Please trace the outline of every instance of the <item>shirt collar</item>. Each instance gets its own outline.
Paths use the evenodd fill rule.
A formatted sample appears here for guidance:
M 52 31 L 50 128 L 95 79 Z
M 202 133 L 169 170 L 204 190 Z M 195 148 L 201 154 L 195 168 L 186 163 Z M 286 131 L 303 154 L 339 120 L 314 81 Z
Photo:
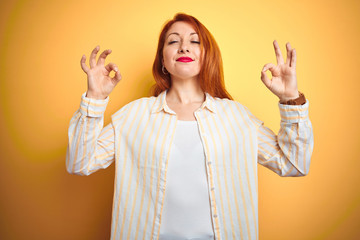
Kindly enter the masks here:
M 152 106 L 151 113 L 156 113 L 162 111 L 162 110 L 170 114 L 176 115 L 176 113 L 168 107 L 167 103 L 166 102 L 166 96 L 168 89 L 160 93 L 156 98 L 154 105 Z M 201 106 L 200 109 L 202 110 L 206 108 L 207 109 L 214 113 L 216 113 L 215 100 L 209 93 L 205 92 L 205 100 Z

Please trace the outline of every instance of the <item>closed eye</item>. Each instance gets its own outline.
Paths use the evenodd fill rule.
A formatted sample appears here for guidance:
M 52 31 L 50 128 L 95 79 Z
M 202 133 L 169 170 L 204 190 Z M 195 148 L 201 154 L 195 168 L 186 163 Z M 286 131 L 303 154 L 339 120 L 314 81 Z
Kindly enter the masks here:
M 198 41 L 192 41 L 190 42 L 200 44 L 200 42 Z

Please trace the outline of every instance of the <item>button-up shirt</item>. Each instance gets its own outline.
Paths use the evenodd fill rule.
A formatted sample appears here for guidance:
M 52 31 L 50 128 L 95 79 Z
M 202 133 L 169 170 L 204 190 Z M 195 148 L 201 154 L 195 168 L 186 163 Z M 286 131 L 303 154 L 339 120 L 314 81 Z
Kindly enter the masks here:
M 166 90 L 156 97 L 146 97 L 130 102 L 111 116 L 111 123 L 103 127 L 104 112 L 109 99 L 101 100 L 90 99 L 82 95 L 80 106 L 71 119 L 68 134 L 69 140 L 66 159 L 66 167 L 69 174 L 88 175 L 115 162 L 115 174 L 114 195 L 112 211 L 111 239 L 149 239 L 154 240 L 159 238 L 166 185 L 167 168 L 177 122 L 177 115 L 166 103 Z M 285 105 L 278 103 L 281 119 L 278 136 L 268 128 L 244 106 L 236 101 L 214 97 L 206 93 L 205 101 L 194 113 L 198 126 L 205 156 L 211 213 L 211 219 L 216 239 L 258 239 L 258 199 L 257 162 L 281 176 L 304 176 L 308 174 L 313 145 L 313 135 L 312 126 L 308 116 L 309 100 L 303 105 Z

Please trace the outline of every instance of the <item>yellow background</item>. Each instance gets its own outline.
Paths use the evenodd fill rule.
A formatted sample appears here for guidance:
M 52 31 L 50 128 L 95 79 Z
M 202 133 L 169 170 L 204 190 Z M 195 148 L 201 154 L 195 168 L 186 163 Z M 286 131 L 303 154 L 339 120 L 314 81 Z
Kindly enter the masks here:
M 276 63 L 272 40 L 277 39 L 285 58 L 287 40 L 297 51 L 297 73 L 299 90 L 304 92 L 310 103 L 309 113 L 314 128 L 315 144 L 309 176 L 301 178 L 282 178 L 259 164 L 259 239 L 359 239 L 360 235 L 360 153 L 359 108 L 360 1 L 307 0 L 303 1 L 279 0 L 267 1 L 231 0 L 221 1 L 159 1 L 111 1 L 107 0 L 63 1 L 36 0 L 32 1 L 0 1 L 0 117 L 1 124 L 0 167 L 0 239 L 109 239 L 114 173 L 114 165 L 87 177 L 71 175 L 65 171 L 65 157 L 67 142 L 67 128 L 72 115 L 79 106 L 81 94 L 86 91 L 86 75 L 80 67 L 80 58 L 84 53 L 89 58 L 91 50 L 99 43 L 101 52 L 109 48 L 113 50 L 105 63 L 114 62 L 119 66 L 123 79 L 110 96 L 110 101 L 105 116 L 105 123 L 110 122 L 110 115 L 125 104 L 142 96 L 148 96 L 148 91 L 153 82 L 151 73 L 159 32 L 164 22 L 178 12 L 184 12 L 195 16 L 212 32 L 220 47 L 224 63 L 225 79 L 227 88 L 234 98 L 246 106 L 277 133 L 280 117 L 276 98 L 260 81 L 260 71 L 267 62 Z

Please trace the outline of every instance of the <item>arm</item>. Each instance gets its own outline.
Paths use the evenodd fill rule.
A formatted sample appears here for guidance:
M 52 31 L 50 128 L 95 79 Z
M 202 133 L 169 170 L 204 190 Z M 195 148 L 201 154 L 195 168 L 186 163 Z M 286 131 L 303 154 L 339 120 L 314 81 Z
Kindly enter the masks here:
M 68 132 L 68 143 L 66 159 L 66 168 L 69 173 L 80 175 L 89 175 L 97 170 L 106 168 L 114 161 L 114 132 L 113 125 L 110 123 L 103 129 L 104 112 L 109 99 L 108 97 L 104 100 L 99 100 L 88 98 L 84 94 L 82 95 L 80 108 L 76 111 L 71 120 Z
M 258 162 L 272 170 L 281 176 L 303 176 L 307 174 L 309 169 L 310 160 L 313 148 L 313 137 L 312 126 L 308 116 L 308 109 L 309 103 L 305 100 L 304 95 L 299 92 L 297 87 L 296 68 L 296 53 L 295 49 L 291 47 L 290 43 L 286 43 L 287 57 L 285 63 L 277 41 L 273 42 L 277 61 L 277 65 L 269 63 L 264 66 L 261 75 L 261 79 L 265 86 L 280 99 L 279 106 L 281 118 L 281 127 L 277 136 L 268 128 L 261 124 L 258 130 Z M 273 77 L 270 80 L 265 73 L 269 69 Z
M 117 67 L 114 63 L 110 63 L 106 66 L 104 65 L 106 57 L 111 53 L 110 49 L 104 51 L 96 62 L 96 56 L 101 46 L 97 46 L 91 53 L 89 61 L 90 68 L 85 64 L 86 56 L 82 56 L 80 63 L 83 70 L 87 75 L 88 88 L 87 92 L 82 95 L 80 107 L 75 113 L 71 119 L 68 134 L 68 145 L 66 159 L 66 167 L 68 172 L 80 175 L 88 175 L 100 169 L 108 167 L 114 161 L 114 129 L 112 123 L 103 128 L 103 124 L 104 112 L 109 99 L 108 96 L 121 79 L 121 75 Z M 111 78 L 109 75 L 111 71 L 115 71 L 115 76 Z
M 281 118 L 280 129 L 277 136 L 268 128 L 262 125 L 258 128 L 258 163 L 268 168 L 281 176 L 304 176 L 308 174 L 309 170 L 310 161 L 314 143 L 312 126 L 308 116 L 308 111 L 309 103 L 307 100 L 304 105 L 285 105 L 280 103 L 278 104 L 280 111 Z

